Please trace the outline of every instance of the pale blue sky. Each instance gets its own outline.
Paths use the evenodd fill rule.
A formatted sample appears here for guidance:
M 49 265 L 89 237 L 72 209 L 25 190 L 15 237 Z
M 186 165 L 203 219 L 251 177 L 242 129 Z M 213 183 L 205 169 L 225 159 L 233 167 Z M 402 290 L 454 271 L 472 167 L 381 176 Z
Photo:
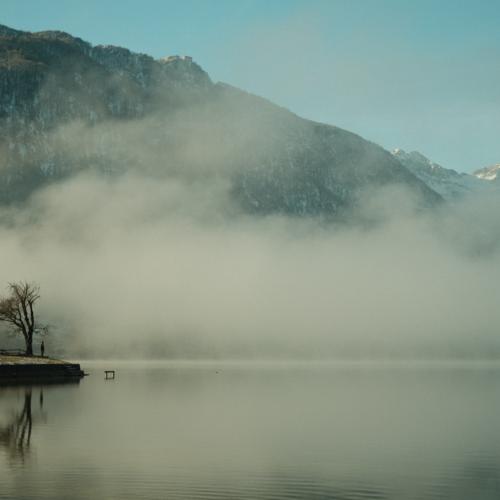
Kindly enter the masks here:
M 61 29 L 96 44 L 115 44 L 158 57 L 170 54 L 190 54 L 217 81 L 224 81 L 268 98 L 307 118 L 330 123 L 349 129 L 388 148 L 416 149 L 447 167 L 469 170 L 500 161 L 500 0 L 184 0 L 180 1 L 158 0 L 0 0 L 0 24 L 27 30 Z

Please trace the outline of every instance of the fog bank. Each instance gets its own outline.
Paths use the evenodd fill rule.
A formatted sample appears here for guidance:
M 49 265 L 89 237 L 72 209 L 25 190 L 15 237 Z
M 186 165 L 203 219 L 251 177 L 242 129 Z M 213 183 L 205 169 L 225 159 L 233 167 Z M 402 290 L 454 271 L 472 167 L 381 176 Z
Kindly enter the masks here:
M 54 326 L 46 344 L 75 356 L 106 357 L 284 357 L 307 358 L 344 357 L 484 357 L 500 355 L 499 331 L 500 327 L 500 223 L 497 216 L 500 203 L 495 198 L 467 202 L 424 213 L 416 211 L 407 193 L 396 187 L 367 196 L 357 214 L 357 224 L 325 224 L 317 220 L 280 217 L 252 217 L 241 214 L 229 199 L 227 185 L 221 180 L 154 179 L 132 173 L 113 178 L 87 173 L 39 191 L 23 208 L 4 208 L 1 213 L 0 283 L 23 279 L 37 282 L 41 285 L 40 318 Z

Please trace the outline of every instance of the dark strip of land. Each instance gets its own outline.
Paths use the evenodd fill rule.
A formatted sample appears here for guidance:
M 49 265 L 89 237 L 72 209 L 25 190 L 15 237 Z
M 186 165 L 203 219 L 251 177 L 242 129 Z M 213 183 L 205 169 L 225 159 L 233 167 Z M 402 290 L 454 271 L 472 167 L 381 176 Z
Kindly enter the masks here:
M 34 356 L 22 356 L 0 355 L 0 384 L 16 381 L 27 381 L 31 382 L 77 380 L 81 379 L 84 375 L 79 364 L 71 363 L 61 360 L 50 358 Z

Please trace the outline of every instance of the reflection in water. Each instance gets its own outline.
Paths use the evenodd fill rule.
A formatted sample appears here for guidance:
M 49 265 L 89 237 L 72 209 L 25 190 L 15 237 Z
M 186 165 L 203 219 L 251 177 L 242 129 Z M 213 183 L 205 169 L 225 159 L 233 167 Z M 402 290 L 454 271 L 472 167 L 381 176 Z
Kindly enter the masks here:
M 0 426 L 0 446 L 6 449 L 11 459 L 17 459 L 24 461 L 26 457 L 29 453 L 31 442 L 33 424 L 32 405 L 32 389 L 27 387 L 24 391 L 23 402 L 20 409 L 12 415 L 5 425 Z
M 87 364 L 86 368 L 98 376 L 88 377 L 79 387 L 51 386 L 0 390 L 0 500 L 64 500 L 70 491 L 72 500 L 100 499 L 113 500 L 152 499 L 325 500 L 443 500 L 498 500 L 500 496 L 500 384 L 500 364 L 487 365 L 403 367 L 395 365 L 270 366 L 266 365 L 182 363 L 118 363 L 119 377 L 112 383 L 103 382 L 102 373 L 110 364 Z M 47 408 L 51 418 L 44 418 Z
M 47 415 L 44 409 L 44 387 L 27 386 L 9 387 L 0 386 L 0 451 L 4 451 L 12 463 L 24 463 L 29 456 L 32 443 L 34 425 L 47 422 Z M 39 390 L 38 401 L 39 407 L 36 409 L 36 395 L 33 399 L 33 394 Z

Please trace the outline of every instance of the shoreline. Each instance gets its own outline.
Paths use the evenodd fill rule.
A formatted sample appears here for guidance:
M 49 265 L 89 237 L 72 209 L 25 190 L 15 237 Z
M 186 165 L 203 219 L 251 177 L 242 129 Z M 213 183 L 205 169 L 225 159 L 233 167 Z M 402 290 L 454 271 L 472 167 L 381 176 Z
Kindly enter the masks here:
M 74 363 L 52 358 L 38 356 L 0 355 L 0 384 L 16 382 L 42 382 L 61 381 L 78 381 L 85 375 L 79 363 Z

